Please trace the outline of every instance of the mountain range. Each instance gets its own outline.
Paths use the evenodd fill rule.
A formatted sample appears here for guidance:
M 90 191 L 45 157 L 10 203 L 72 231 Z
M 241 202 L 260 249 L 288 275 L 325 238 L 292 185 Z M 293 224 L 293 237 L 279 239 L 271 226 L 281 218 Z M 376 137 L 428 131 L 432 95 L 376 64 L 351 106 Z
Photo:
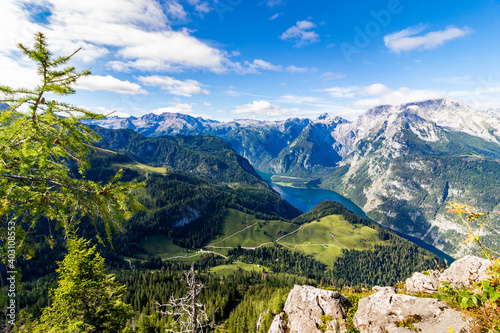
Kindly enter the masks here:
M 353 121 L 324 114 L 316 119 L 292 118 L 280 121 L 236 120 L 229 122 L 221 122 L 192 117 L 188 115 L 166 113 L 159 115 L 154 114 L 127 118 L 111 117 L 91 124 L 112 129 L 130 129 L 150 138 L 166 135 L 209 134 L 228 142 L 236 152 L 248 159 L 252 166 L 261 171 L 304 180 L 294 184 L 311 184 L 310 179 L 317 186 L 339 192 L 356 203 L 375 221 L 406 234 L 417 237 L 454 256 L 464 255 L 465 247 L 458 240 L 463 238 L 462 231 L 445 211 L 448 201 L 467 203 L 483 211 L 500 211 L 500 118 L 492 112 L 481 112 L 454 100 L 445 98 L 394 106 L 380 106 L 371 109 Z M 494 235 L 484 239 L 491 245 L 498 246 L 500 239 Z

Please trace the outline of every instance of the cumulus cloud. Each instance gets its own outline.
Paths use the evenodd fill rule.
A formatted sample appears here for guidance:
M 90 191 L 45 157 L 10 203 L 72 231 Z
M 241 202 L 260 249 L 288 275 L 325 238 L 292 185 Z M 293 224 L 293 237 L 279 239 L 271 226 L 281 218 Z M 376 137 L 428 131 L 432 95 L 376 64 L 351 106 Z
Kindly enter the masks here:
M 76 89 L 80 89 L 93 91 L 102 90 L 106 91 L 110 91 L 122 94 L 129 94 L 133 95 L 142 94 L 148 94 L 140 85 L 127 81 L 123 81 L 109 75 L 104 76 L 94 75 L 84 77 L 80 78 L 75 85 L 74 85 Z
M 70 54 L 79 47 L 83 48 L 74 58 L 89 62 L 105 56 L 109 58 L 109 66 L 115 70 L 128 70 L 132 69 L 160 71 L 194 69 L 206 70 L 218 73 L 227 71 L 231 65 L 226 52 L 211 46 L 195 37 L 185 29 L 175 30 L 171 28 L 169 18 L 174 16 L 178 19 L 186 17 L 176 1 L 165 4 L 152 0 L 100 0 L 74 1 L 45 0 L 35 7 L 32 0 L 3 0 L 0 15 L 0 43 L 3 55 L 16 59 L 16 43 L 31 44 L 34 31 L 41 31 L 46 34 L 53 52 L 59 54 Z M 51 13 L 42 23 L 36 23 L 32 17 L 41 10 Z M 200 11 L 207 12 L 208 6 L 199 0 L 195 5 Z
M 432 90 L 423 90 L 411 89 L 407 87 L 401 87 L 396 90 L 390 90 L 373 98 L 361 99 L 354 102 L 348 105 L 354 107 L 358 107 L 369 108 L 381 105 L 397 105 L 428 100 L 432 99 L 436 99 L 445 97 L 445 93 L 443 92 Z
M 152 113 L 158 114 L 169 113 L 173 113 L 192 114 L 193 112 L 193 108 L 192 104 L 184 103 L 177 103 L 176 105 L 168 107 L 158 108 L 152 111 Z
M 41 81 L 36 72 L 36 67 L 34 63 L 25 61 L 25 59 L 15 60 L 9 57 L 5 56 L 0 53 L 0 81 L 2 85 L 10 86 L 16 88 L 32 88 Z
M 349 107 L 356 108 L 369 108 L 381 105 L 397 105 L 427 100 L 432 99 L 436 99 L 445 97 L 445 92 L 433 90 L 425 90 L 411 89 L 407 87 L 401 87 L 396 90 L 394 90 L 380 83 L 377 83 L 367 86 L 332 87 L 320 91 L 330 94 L 333 98 L 343 98 L 356 99 L 356 100 L 347 104 Z
M 294 113 L 298 109 L 286 109 L 276 105 L 274 105 L 269 102 L 264 100 L 254 101 L 252 103 L 241 106 L 237 106 L 231 113 L 236 114 L 243 114 L 249 116 L 262 116 L 277 117 L 281 116 L 290 115 Z
M 317 25 L 310 21 L 304 20 L 302 21 L 297 21 L 295 25 L 287 29 L 280 37 L 283 40 L 290 40 L 294 42 L 296 47 L 301 47 L 306 45 L 315 43 L 319 41 L 319 36 L 316 32 L 311 30 Z
M 467 27 L 462 28 L 462 29 L 451 26 L 448 27 L 444 30 L 429 32 L 423 35 L 417 35 L 425 30 L 426 26 L 422 25 L 412 27 L 396 32 L 384 36 L 384 40 L 386 47 L 390 49 L 393 52 L 398 53 L 411 51 L 415 49 L 433 49 L 443 44 L 448 41 L 468 35 L 473 31 Z
M 188 16 L 182 5 L 176 1 L 170 1 L 166 3 L 167 11 L 170 17 L 171 17 L 176 20 L 185 20 Z
M 152 76 L 142 76 L 137 79 L 145 85 L 150 86 L 157 86 L 166 91 L 172 94 L 180 96 L 190 97 L 193 95 L 208 95 L 211 93 L 206 89 L 202 89 L 202 84 L 195 80 L 188 80 L 182 81 L 169 76 L 161 76 L 156 75 Z

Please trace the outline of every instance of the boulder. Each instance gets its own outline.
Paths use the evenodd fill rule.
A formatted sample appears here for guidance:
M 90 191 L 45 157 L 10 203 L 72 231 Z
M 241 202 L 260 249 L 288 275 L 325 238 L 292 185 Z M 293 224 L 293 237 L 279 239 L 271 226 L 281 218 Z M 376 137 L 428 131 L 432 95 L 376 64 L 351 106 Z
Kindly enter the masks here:
M 284 312 L 280 314 L 275 316 L 268 332 L 269 333 L 283 333 L 287 332 L 287 323 L 285 319 Z
M 449 283 L 454 288 L 459 289 L 463 287 L 470 289 L 472 289 L 475 282 L 482 281 L 487 277 L 486 270 L 490 264 L 489 260 L 480 258 L 475 256 L 466 256 L 452 263 L 449 268 L 448 268 L 441 273 L 437 270 L 429 271 L 429 275 L 416 272 L 409 278 L 406 281 L 406 290 L 411 293 L 423 292 L 428 293 L 436 293 L 443 282 Z
M 405 284 L 406 290 L 410 293 L 416 293 L 420 292 L 429 293 L 436 293 L 438 290 L 441 284 L 438 280 L 440 273 L 439 271 L 430 271 L 429 274 L 424 274 L 419 272 L 415 272 L 411 277 L 407 279 Z
M 313 333 L 320 332 L 319 327 L 322 323 L 321 316 L 331 316 L 332 320 L 329 324 L 327 328 L 335 332 L 340 332 L 344 328 L 338 323 L 347 317 L 347 308 L 352 305 L 349 300 L 337 292 L 324 290 L 308 286 L 301 286 L 295 285 L 291 291 L 284 306 L 284 310 L 288 318 L 288 327 L 290 333 Z M 269 333 L 282 332 L 277 330 L 279 326 L 284 320 L 280 319 L 278 314 L 274 319 Z
M 394 287 L 388 286 L 383 287 L 379 286 L 374 286 L 373 288 L 372 286 L 372 291 L 376 293 L 379 292 L 385 292 L 392 293 L 392 294 L 396 293 L 396 289 Z
M 454 288 L 460 288 L 465 287 L 469 289 L 473 288 L 474 283 L 483 280 L 487 277 L 486 272 L 487 267 L 491 264 L 489 260 L 480 258 L 475 256 L 466 256 L 452 263 L 439 277 L 439 282 L 447 282 Z
M 452 309 L 445 303 L 439 300 L 430 298 L 421 298 L 394 293 L 387 289 L 384 289 L 359 301 L 358 308 L 353 320 L 354 324 L 361 333 L 394 333 L 413 332 L 417 331 L 422 333 L 453 332 L 460 333 L 471 332 L 473 320 L 472 318 Z

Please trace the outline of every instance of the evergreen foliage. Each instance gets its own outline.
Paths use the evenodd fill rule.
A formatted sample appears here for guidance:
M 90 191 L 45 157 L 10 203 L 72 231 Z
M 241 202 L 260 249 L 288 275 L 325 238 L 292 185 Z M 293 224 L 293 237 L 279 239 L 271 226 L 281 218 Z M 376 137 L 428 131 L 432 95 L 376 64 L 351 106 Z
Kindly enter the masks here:
M 48 49 L 45 37 L 42 33 L 36 33 L 33 48 L 19 44 L 21 51 L 38 65 L 37 72 L 42 82 L 34 89 L 15 89 L 5 86 L 0 86 L 0 102 L 8 102 L 9 108 L 0 112 L 0 220 L 11 228 L 15 230 L 17 251 L 32 249 L 27 237 L 41 217 L 63 227 L 67 235 L 78 222 L 81 216 L 99 217 L 105 224 L 108 238 L 112 231 L 120 229 L 123 221 L 131 216 L 131 211 L 142 207 L 130 194 L 131 190 L 140 185 L 118 182 L 122 172 L 115 173 L 108 184 L 100 184 L 84 179 L 76 179 L 70 172 L 70 163 L 74 163 L 78 172 L 83 175 L 89 166 L 87 157 L 92 147 L 88 145 L 100 138 L 80 122 L 84 119 L 99 119 L 104 116 L 49 98 L 52 96 L 74 94 L 72 86 L 80 77 L 90 75 L 90 71 L 76 72 L 74 67 L 59 68 L 65 65 L 72 56 L 54 57 Z M 5 240 L 7 228 L 0 228 L 0 239 Z M 1 254 L 2 260 L 7 257 Z
M 58 287 L 51 291 L 51 305 L 43 310 L 39 322 L 34 324 L 34 332 L 46 333 L 53 332 L 69 332 L 73 333 L 82 332 L 120 332 L 124 330 L 127 322 L 132 316 L 132 308 L 121 300 L 122 296 L 125 291 L 125 286 L 116 281 L 115 275 L 106 273 L 104 260 L 96 251 L 96 247 L 89 247 L 89 242 L 82 239 L 75 239 L 69 238 L 68 243 L 69 253 L 59 265 L 58 274 L 59 274 Z

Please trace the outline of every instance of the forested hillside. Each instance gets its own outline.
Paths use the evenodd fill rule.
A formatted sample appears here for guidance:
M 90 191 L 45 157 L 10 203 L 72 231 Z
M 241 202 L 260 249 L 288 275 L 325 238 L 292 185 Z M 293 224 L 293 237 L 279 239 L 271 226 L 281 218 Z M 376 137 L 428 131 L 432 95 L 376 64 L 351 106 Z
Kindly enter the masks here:
M 310 212 L 303 215 L 266 186 L 217 182 L 214 178 L 206 179 L 192 173 L 163 168 L 161 164 L 147 165 L 146 160 L 136 161 L 131 159 L 132 154 L 123 149 L 121 153 L 99 148 L 90 157 L 91 166 L 86 178 L 105 183 L 120 168 L 124 168 L 123 181 L 143 181 L 146 186 L 135 190 L 135 195 L 148 209 L 138 213 L 125 223 L 123 232 L 112 235 L 112 244 L 97 244 L 109 267 L 116 270 L 118 280 L 125 283 L 127 290 L 124 300 L 133 306 L 136 312 L 134 324 L 137 332 L 147 332 L 147 327 L 162 329 L 172 323 L 172 318 L 161 316 L 154 310 L 155 302 L 166 302 L 170 295 L 180 296 L 186 289 L 178 280 L 191 263 L 195 264 L 198 274 L 208 288 L 201 298 L 210 310 L 218 309 L 214 319 L 231 332 L 257 332 L 256 322 L 261 316 L 261 330 L 265 333 L 275 313 L 281 310 L 288 292 L 296 282 L 340 288 L 344 286 L 365 287 L 377 284 L 391 285 L 407 277 L 413 272 L 445 265 L 435 256 L 366 219 L 357 216 L 337 202 L 323 202 Z M 43 242 L 33 259 L 22 262 L 24 294 L 21 302 L 26 311 L 36 317 L 41 314 L 41 308 L 49 304 L 47 292 L 54 284 L 55 260 L 61 260 L 65 252 L 64 241 L 59 233 L 55 232 L 55 244 L 52 249 Z M 333 218 L 347 224 L 355 237 L 355 230 L 371 230 L 364 246 L 335 250 L 336 255 L 331 257 L 318 256 L 303 247 L 324 233 L 321 220 Z M 237 242 L 270 240 L 268 245 L 252 248 L 237 246 L 227 249 L 208 246 L 221 237 Z M 297 238 L 292 238 L 276 227 L 281 225 L 292 231 L 301 228 L 312 231 L 303 243 Z M 83 219 L 78 233 L 95 241 L 96 229 L 89 220 Z M 199 159 L 200 144 L 192 152 L 185 146 L 181 152 L 184 162 L 189 166 L 189 158 Z M 47 233 L 49 225 L 41 220 L 35 232 L 42 234 Z M 204 136 L 198 138 L 181 138 L 189 142 L 208 139 L 211 143 L 212 138 Z M 258 232 L 246 235 L 253 228 L 260 228 L 263 236 L 257 237 Z M 333 229 L 328 232 L 341 237 L 342 231 Z M 334 249 L 336 240 L 332 239 L 329 247 Z M 292 241 L 297 243 L 295 248 L 289 248 Z M 349 244 L 348 236 L 340 241 Z M 322 228 L 314 231 L 317 222 Z M 104 233 L 104 229 L 98 227 L 97 232 Z M 239 213 L 227 214 L 228 209 Z M 221 161 L 206 159 L 217 164 Z

